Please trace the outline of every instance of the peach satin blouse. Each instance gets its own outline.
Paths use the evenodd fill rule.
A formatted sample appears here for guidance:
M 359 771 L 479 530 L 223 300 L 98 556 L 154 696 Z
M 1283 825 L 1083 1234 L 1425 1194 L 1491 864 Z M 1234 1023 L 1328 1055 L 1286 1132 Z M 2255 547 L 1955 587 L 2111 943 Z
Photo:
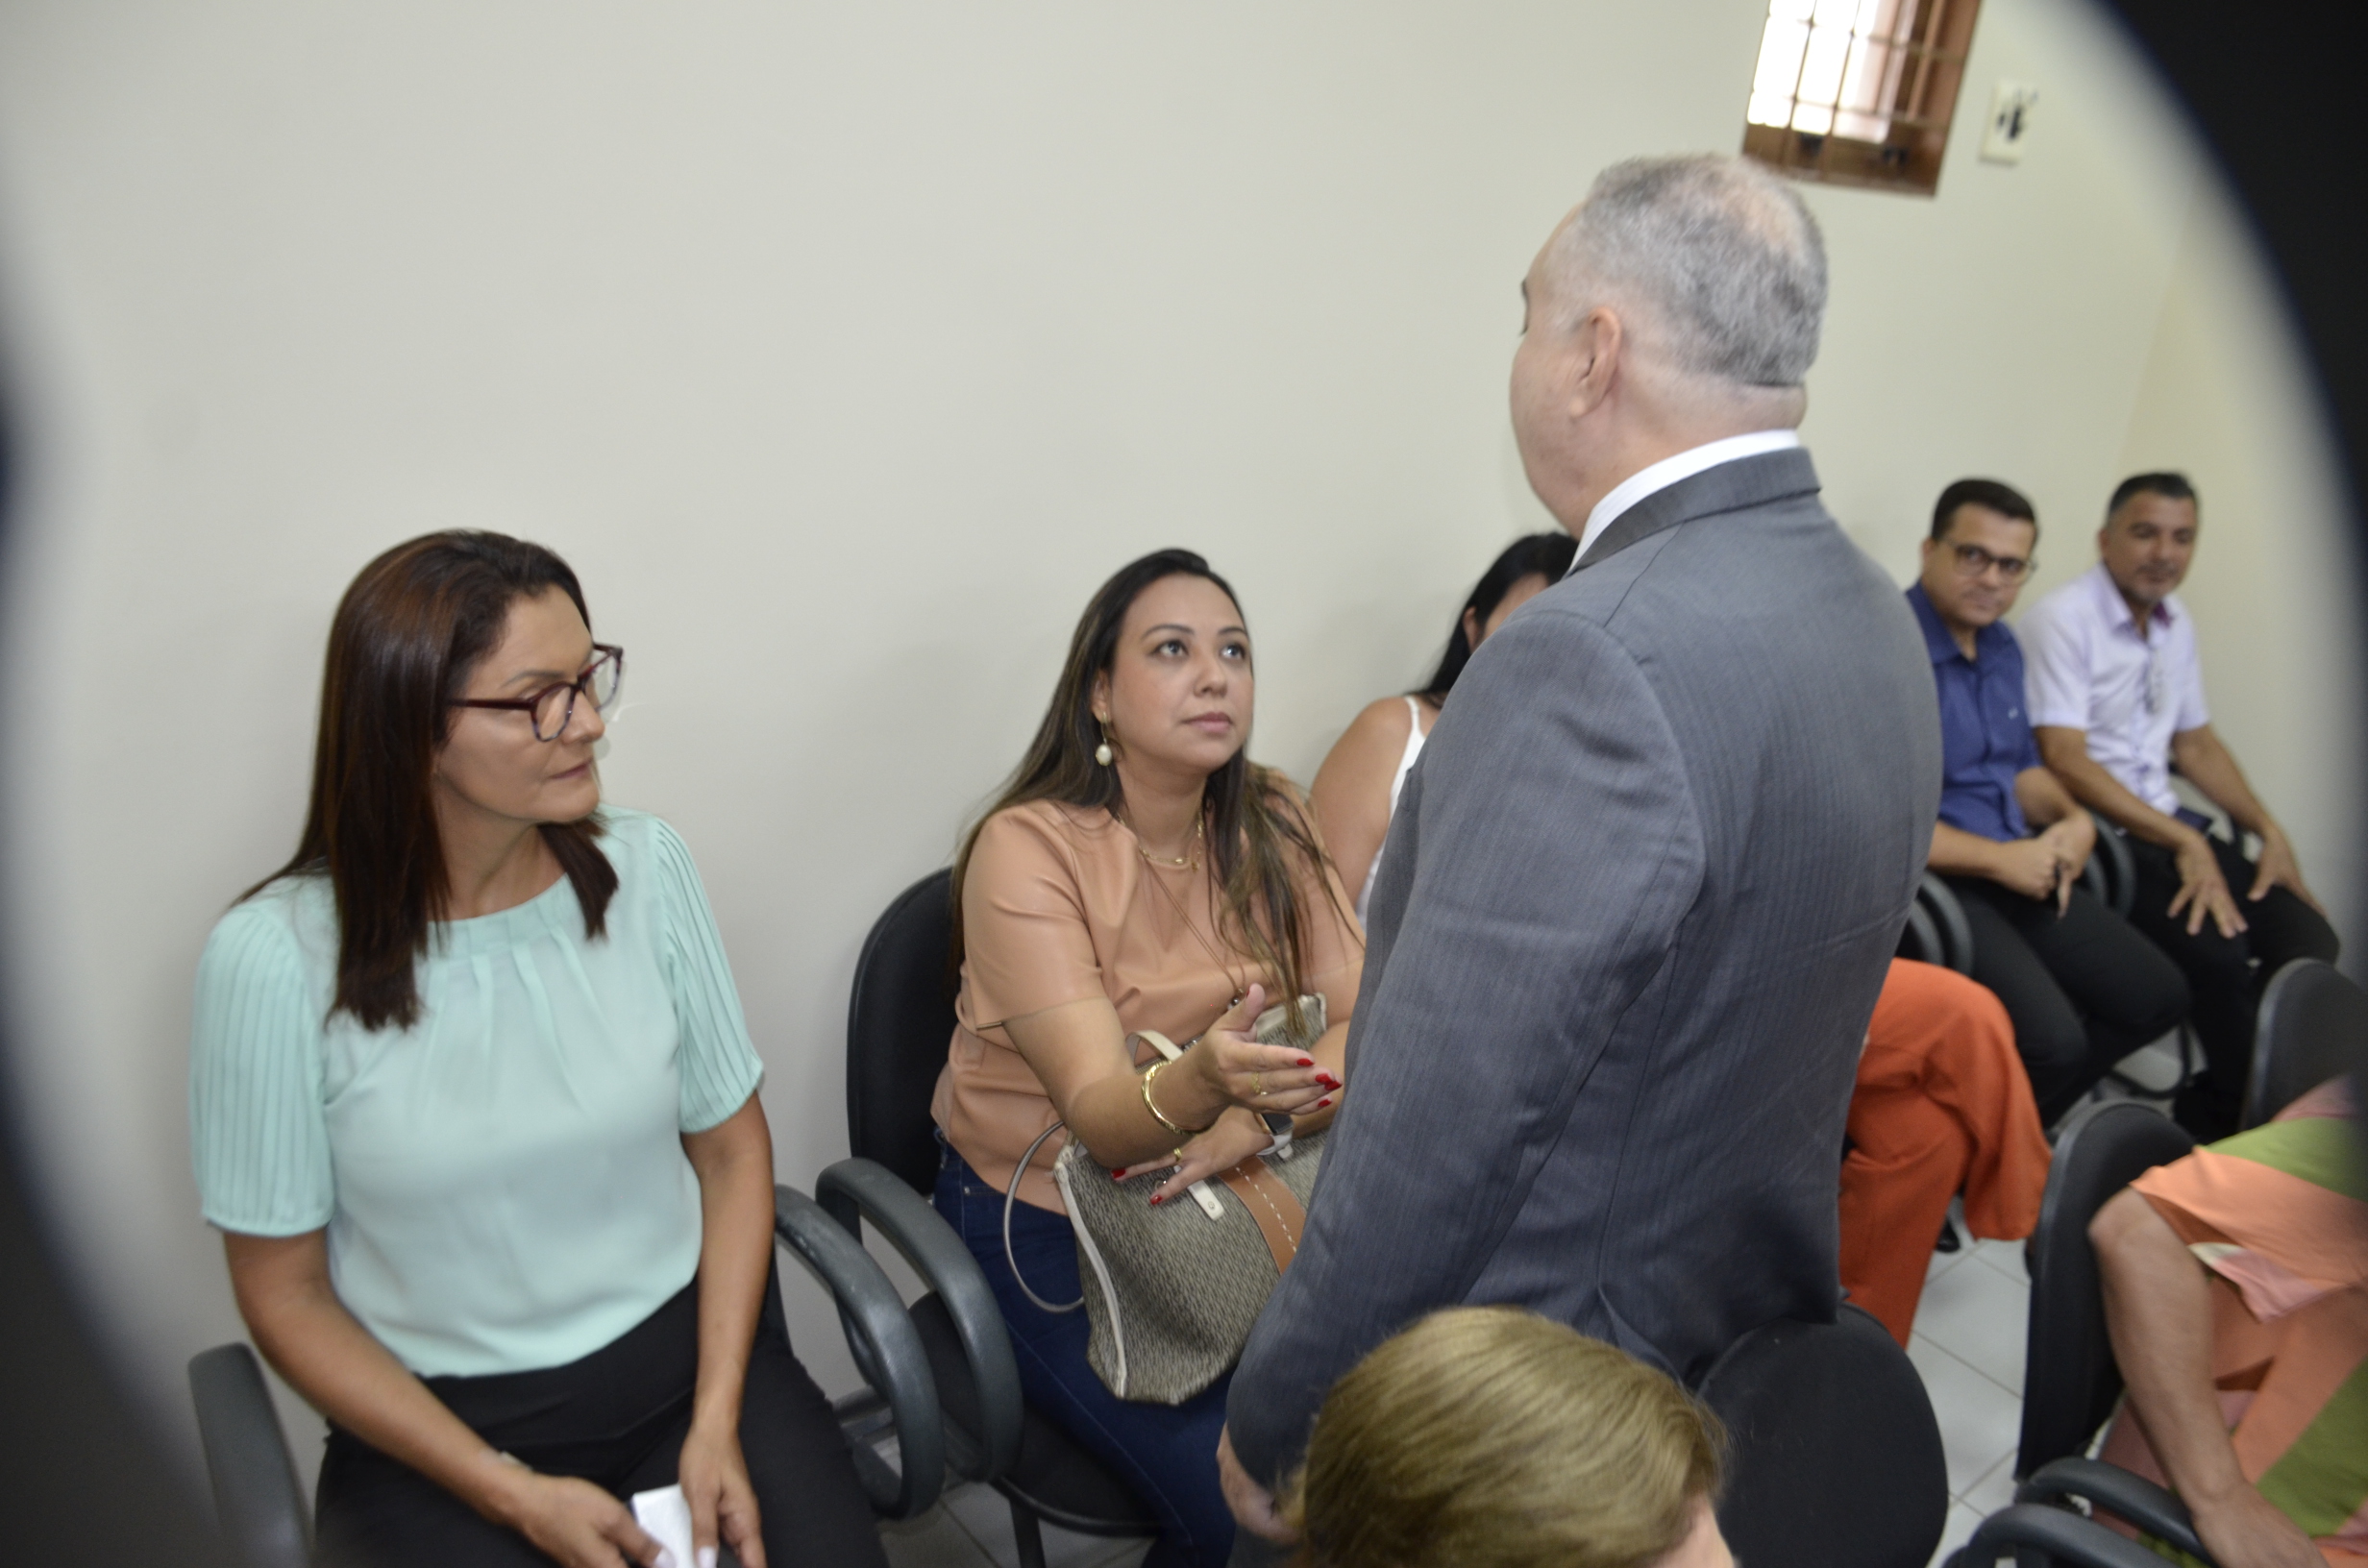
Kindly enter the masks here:
M 1057 1116 L 1040 1082 L 1001 1027 L 1002 1020 L 1098 996 L 1107 996 L 1126 1033 L 1153 1029 L 1181 1043 L 1205 1032 L 1253 979 L 1276 995 L 1275 978 L 1217 938 L 1217 894 L 1208 870 L 1152 865 L 1140 854 L 1136 838 L 1105 811 L 1037 801 L 998 812 L 979 831 L 962 892 L 965 957 L 949 1060 L 936 1088 L 931 1113 L 952 1147 L 998 1191 L 1007 1190 L 1022 1153 Z M 1324 890 L 1303 890 L 1308 940 L 1304 988 L 1325 995 L 1330 1023 L 1345 1022 L 1353 1009 L 1362 970 L 1362 940 L 1336 874 L 1326 866 Z M 1066 1135 L 1048 1138 L 1023 1178 L 1018 1197 L 1044 1210 L 1066 1212 L 1049 1171 Z

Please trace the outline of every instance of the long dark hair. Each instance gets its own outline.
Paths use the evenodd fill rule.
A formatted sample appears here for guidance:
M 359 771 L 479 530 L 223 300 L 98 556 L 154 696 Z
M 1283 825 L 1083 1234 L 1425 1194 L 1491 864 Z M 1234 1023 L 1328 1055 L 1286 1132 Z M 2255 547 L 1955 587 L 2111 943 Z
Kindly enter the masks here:
M 1575 557 L 1576 542 L 1568 533 L 1557 530 L 1522 536 L 1503 551 L 1479 580 L 1457 617 L 1441 661 L 1425 684 L 1412 694 L 1438 703 L 1444 700 L 1473 652 L 1473 644 L 1466 629 L 1465 615 L 1468 611 L 1475 623 L 1484 625 L 1517 583 L 1531 576 L 1542 576 L 1550 585 L 1568 572 Z
M 412 1026 L 421 1009 L 414 969 L 449 902 L 446 867 L 431 793 L 433 760 L 450 734 L 451 701 L 461 695 L 475 664 L 497 646 L 513 603 L 558 587 L 590 622 L 577 576 L 561 558 L 544 547 L 490 532 L 450 531 L 426 535 L 387 551 L 363 569 L 340 600 L 329 634 L 310 798 L 298 848 L 287 864 L 242 896 L 250 897 L 283 876 L 327 875 L 333 890 L 339 927 L 337 987 L 330 1014 L 348 1012 L 367 1029 Z M 541 824 L 539 829 L 575 889 L 589 937 L 600 938 L 618 875 L 596 843 L 603 827 L 597 812 L 577 822 Z
M 1224 938 L 1251 962 L 1277 974 L 1295 1029 L 1302 1024 L 1298 1009 L 1309 942 L 1301 877 L 1329 893 L 1325 855 L 1295 794 L 1281 774 L 1248 762 L 1246 735 L 1244 747 L 1207 779 L 1204 796 L 1208 854 L 1223 906 Z M 1171 548 L 1125 565 L 1096 592 L 1076 628 L 1051 702 L 1024 757 L 999 796 L 965 838 L 953 870 L 953 962 L 958 966 L 965 950 L 961 915 L 963 886 L 977 836 L 986 820 L 1010 807 L 1040 800 L 1119 812 L 1124 796 L 1117 768 L 1094 760 L 1103 736 L 1091 708 L 1096 678 L 1113 671 L 1124 618 L 1138 598 L 1154 583 L 1178 575 L 1209 580 L 1240 607 L 1239 596 L 1197 553 Z

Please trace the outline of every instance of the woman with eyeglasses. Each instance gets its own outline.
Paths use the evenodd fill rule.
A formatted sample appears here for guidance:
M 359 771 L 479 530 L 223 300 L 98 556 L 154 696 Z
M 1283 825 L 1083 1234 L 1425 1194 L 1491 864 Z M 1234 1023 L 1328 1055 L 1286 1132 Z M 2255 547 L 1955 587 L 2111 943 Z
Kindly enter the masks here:
M 711 1568 L 719 1539 L 752 1568 L 885 1561 L 830 1407 L 790 1353 L 773 1279 L 773 1172 L 757 1060 L 695 866 L 678 836 L 654 816 L 602 806 L 595 749 L 621 684 L 624 651 L 593 641 L 578 578 L 551 551 L 497 534 L 449 531 L 397 546 L 365 568 L 342 599 L 330 633 L 309 810 L 296 854 L 220 919 L 200 961 L 192 1045 L 192 1145 L 205 1215 L 222 1232 L 236 1302 L 258 1348 L 331 1423 L 315 1510 L 323 1560 L 394 1565 L 568 1564 L 572 1568 L 660 1567 L 660 1550 L 623 1500 L 679 1482 L 691 1508 L 699 1560 L 663 1568 Z

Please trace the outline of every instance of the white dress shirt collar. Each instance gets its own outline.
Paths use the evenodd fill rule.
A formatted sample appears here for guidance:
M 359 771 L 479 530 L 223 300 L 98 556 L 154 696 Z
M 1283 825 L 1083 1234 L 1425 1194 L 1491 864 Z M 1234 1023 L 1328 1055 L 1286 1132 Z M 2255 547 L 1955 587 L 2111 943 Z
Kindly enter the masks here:
M 2127 628 L 2144 642 L 2149 636 L 2138 628 L 2134 613 L 2104 563 L 2100 561 L 2087 575 L 2089 589 L 2101 616 L 2109 626 Z M 2175 598 L 2167 596 L 2155 605 L 2150 620 L 2165 627 L 2175 625 L 2180 615 Z
M 1571 571 L 1585 558 L 1590 548 L 1618 517 L 1650 495 L 1713 467 L 1737 459 L 1801 447 L 1796 431 L 1789 429 L 1768 429 L 1714 440 L 1660 460 L 1633 474 L 1611 490 L 1592 507 L 1581 535 Z

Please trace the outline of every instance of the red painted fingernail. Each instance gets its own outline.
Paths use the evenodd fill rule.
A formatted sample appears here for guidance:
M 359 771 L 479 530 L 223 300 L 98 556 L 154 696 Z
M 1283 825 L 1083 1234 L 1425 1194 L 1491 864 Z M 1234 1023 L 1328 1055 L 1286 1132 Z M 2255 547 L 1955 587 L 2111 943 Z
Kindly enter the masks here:
M 1164 1197 L 1160 1195 L 1153 1195 L 1149 1201 L 1152 1206 L 1158 1206 L 1164 1201 Z
M 1303 1067 L 1310 1067 L 1316 1065 L 1312 1058 L 1301 1057 L 1297 1062 L 1297 1066 Z
M 1125 1176 L 1125 1171 L 1121 1168 L 1112 1168 L 1111 1173 L 1113 1180 L 1123 1180 Z
M 1318 1102 L 1316 1109 L 1320 1110 L 1330 1107 L 1334 1103 L 1332 1098 L 1327 1097 Z

